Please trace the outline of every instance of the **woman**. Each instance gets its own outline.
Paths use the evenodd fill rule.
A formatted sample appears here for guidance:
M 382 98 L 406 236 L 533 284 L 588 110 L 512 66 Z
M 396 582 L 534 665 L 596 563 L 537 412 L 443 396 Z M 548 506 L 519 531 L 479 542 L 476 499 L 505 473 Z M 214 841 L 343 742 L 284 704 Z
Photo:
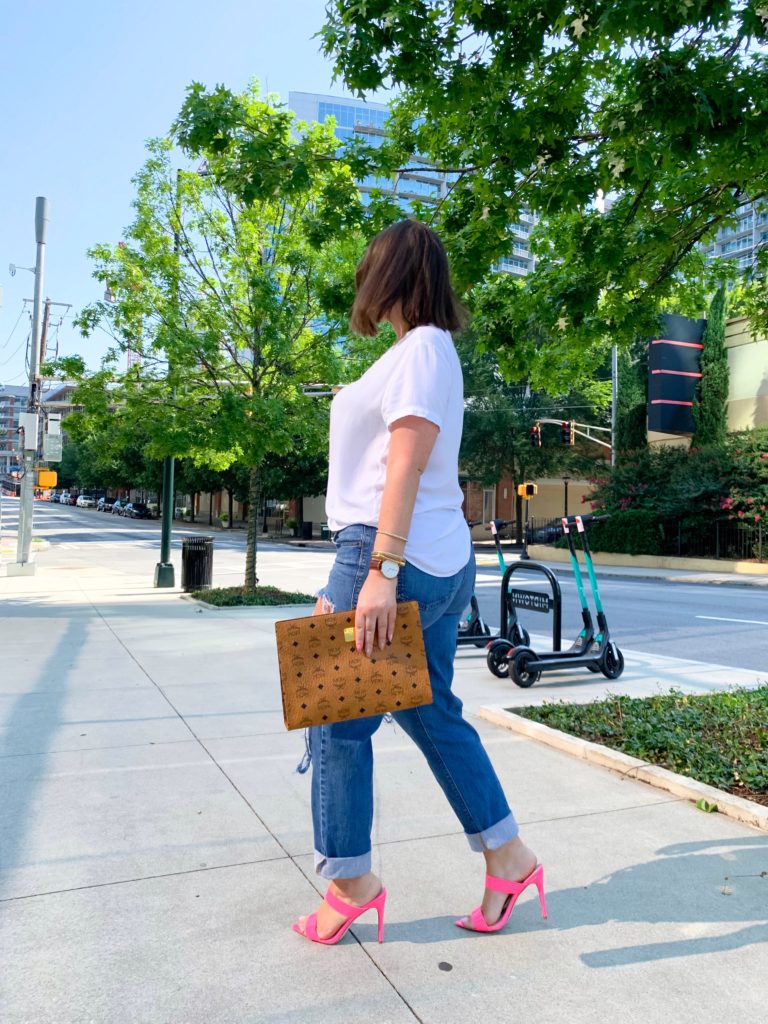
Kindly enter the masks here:
M 388 321 L 395 331 L 397 342 L 356 382 L 344 388 L 332 402 L 329 471 L 326 511 L 338 553 L 327 584 L 320 593 L 315 614 L 356 607 L 355 643 L 369 655 L 393 637 L 397 601 L 418 600 L 434 704 L 395 713 L 393 717 L 421 749 L 466 833 L 472 849 L 483 852 L 488 870 L 482 905 L 456 925 L 478 931 L 497 931 L 506 923 L 517 896 L 529 885 L 537 885 L 544 909 L 542 868 L 518 835 L 518 826 L 476 731 L 461 716 L 462 703 L 451 691 L 458 622 L 474 588 L 475 562 L 458 483 L 458 459 L 463 417 L 463 382 L 460 364 L 449 332 L 461 327 L 463 311 L 452 292 L 445 250 L 436 234 L 422 223 L 404 220 L 375 236 L 356 272 L 357 293 L 351 316 L 351 329 L 364 336 L 375 336 L 379 322 Z M 359 914 L 374 908 L 382 925 L 386 891 L 371 870 L 372 782 L 372 736 L 382 720 L 379 716 L 312 728 L 307 739 L 313 769 L 312 800 L 316 872 L 331 881 L 321 908 L 292 927 L 303 936 L 326 944 L 336 943 Z

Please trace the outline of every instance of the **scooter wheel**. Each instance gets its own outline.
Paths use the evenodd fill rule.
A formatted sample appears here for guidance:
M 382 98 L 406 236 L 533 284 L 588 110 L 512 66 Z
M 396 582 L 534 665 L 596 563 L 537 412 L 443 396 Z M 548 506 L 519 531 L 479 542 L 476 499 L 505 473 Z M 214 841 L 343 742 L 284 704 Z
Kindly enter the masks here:
M 530 635 L 525 629 L 516 624 L 512 626 L 507 638 L 515 647 L 530 646 Z
M 484 648 L 487 646 L 490 635 L 490 629 L 486 623 L 483 623 L 482 630 L 476 634 L 478 638 L 475 641 L 474 647 L 480 648 Z
M 601 670 L 604 676 L 610 680 L 614 680 L 620 677 L 624 669 L 624 658 L 622 653 L 615 644 L 610 643 L 606 649 L 603 659 Z
M 532 661 L 536 660 L 536 653 L 529 648 L 522 648 L 516 652 L 510 663 L 510 673 L 513 680 L 518 687 L 527 688 L 534 684 L 540 677 L 540 671 L 532 671 L 528 670 L 527 665 Z
M 487 664 L 489 669 L 493 675 L 499 678 L 507 678 L 509 674 L 509 654 L 514 649 L 511 644 L 504 640 L 496 640 L 489 646 L 487 657 Z

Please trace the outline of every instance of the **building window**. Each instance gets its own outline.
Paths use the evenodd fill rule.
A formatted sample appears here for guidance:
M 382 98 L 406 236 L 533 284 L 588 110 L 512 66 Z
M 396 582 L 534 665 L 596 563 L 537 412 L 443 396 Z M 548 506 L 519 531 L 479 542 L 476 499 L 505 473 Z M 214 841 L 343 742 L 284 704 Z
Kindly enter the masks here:
M 484 524 L 488 523 L 496 517 L 496 492 L 495 488 L 483 488 L 483 514 L 482 516 Z

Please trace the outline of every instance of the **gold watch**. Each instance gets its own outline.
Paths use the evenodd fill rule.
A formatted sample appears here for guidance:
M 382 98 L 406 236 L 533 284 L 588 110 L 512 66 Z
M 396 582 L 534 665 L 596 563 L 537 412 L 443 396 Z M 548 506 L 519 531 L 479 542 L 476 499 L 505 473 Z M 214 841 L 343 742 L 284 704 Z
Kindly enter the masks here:
M 401 563 L 391 558 L 375 552 L 370 561 L 370 569 L 380 571 L 385 578 L 391 580 L 396 580 L 401 568 Z M 402 564 L 405 564 L 403 560 Z

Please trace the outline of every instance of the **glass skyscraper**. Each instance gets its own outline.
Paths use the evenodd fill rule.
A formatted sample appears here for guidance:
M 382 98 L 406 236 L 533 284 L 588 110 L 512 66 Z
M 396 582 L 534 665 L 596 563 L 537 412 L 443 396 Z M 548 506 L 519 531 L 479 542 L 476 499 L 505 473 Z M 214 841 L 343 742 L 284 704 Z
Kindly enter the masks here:
M 301 121 L 324 123 L 330 117 L 335 118 L 335 134 L 343 142 L 357 135 L 370 145 L 381 145 L 387 134 L 386 123 L 389 112 L 387 105 L 312 93 L 289 92 L 289 107 Z M 405 213 L 410 212 L 412 199 L 431 204 L 444 197 L 456 176 L 438 172 L 428 160 L 418 156 L 409 159 L 409 170 L 388 178 L 369 176 L 357 183 L 363 199 L 375 189 L 397 197 Z M 499 260 L 496 266 L 498 270 L 522 276 L 533 270 L 535 260 L 529 249 L 529 235 L 538 219 L 534 214 L 525 212 L 521 216 L 519 222 L 510 226 L 511 244 L 510 252 Z

